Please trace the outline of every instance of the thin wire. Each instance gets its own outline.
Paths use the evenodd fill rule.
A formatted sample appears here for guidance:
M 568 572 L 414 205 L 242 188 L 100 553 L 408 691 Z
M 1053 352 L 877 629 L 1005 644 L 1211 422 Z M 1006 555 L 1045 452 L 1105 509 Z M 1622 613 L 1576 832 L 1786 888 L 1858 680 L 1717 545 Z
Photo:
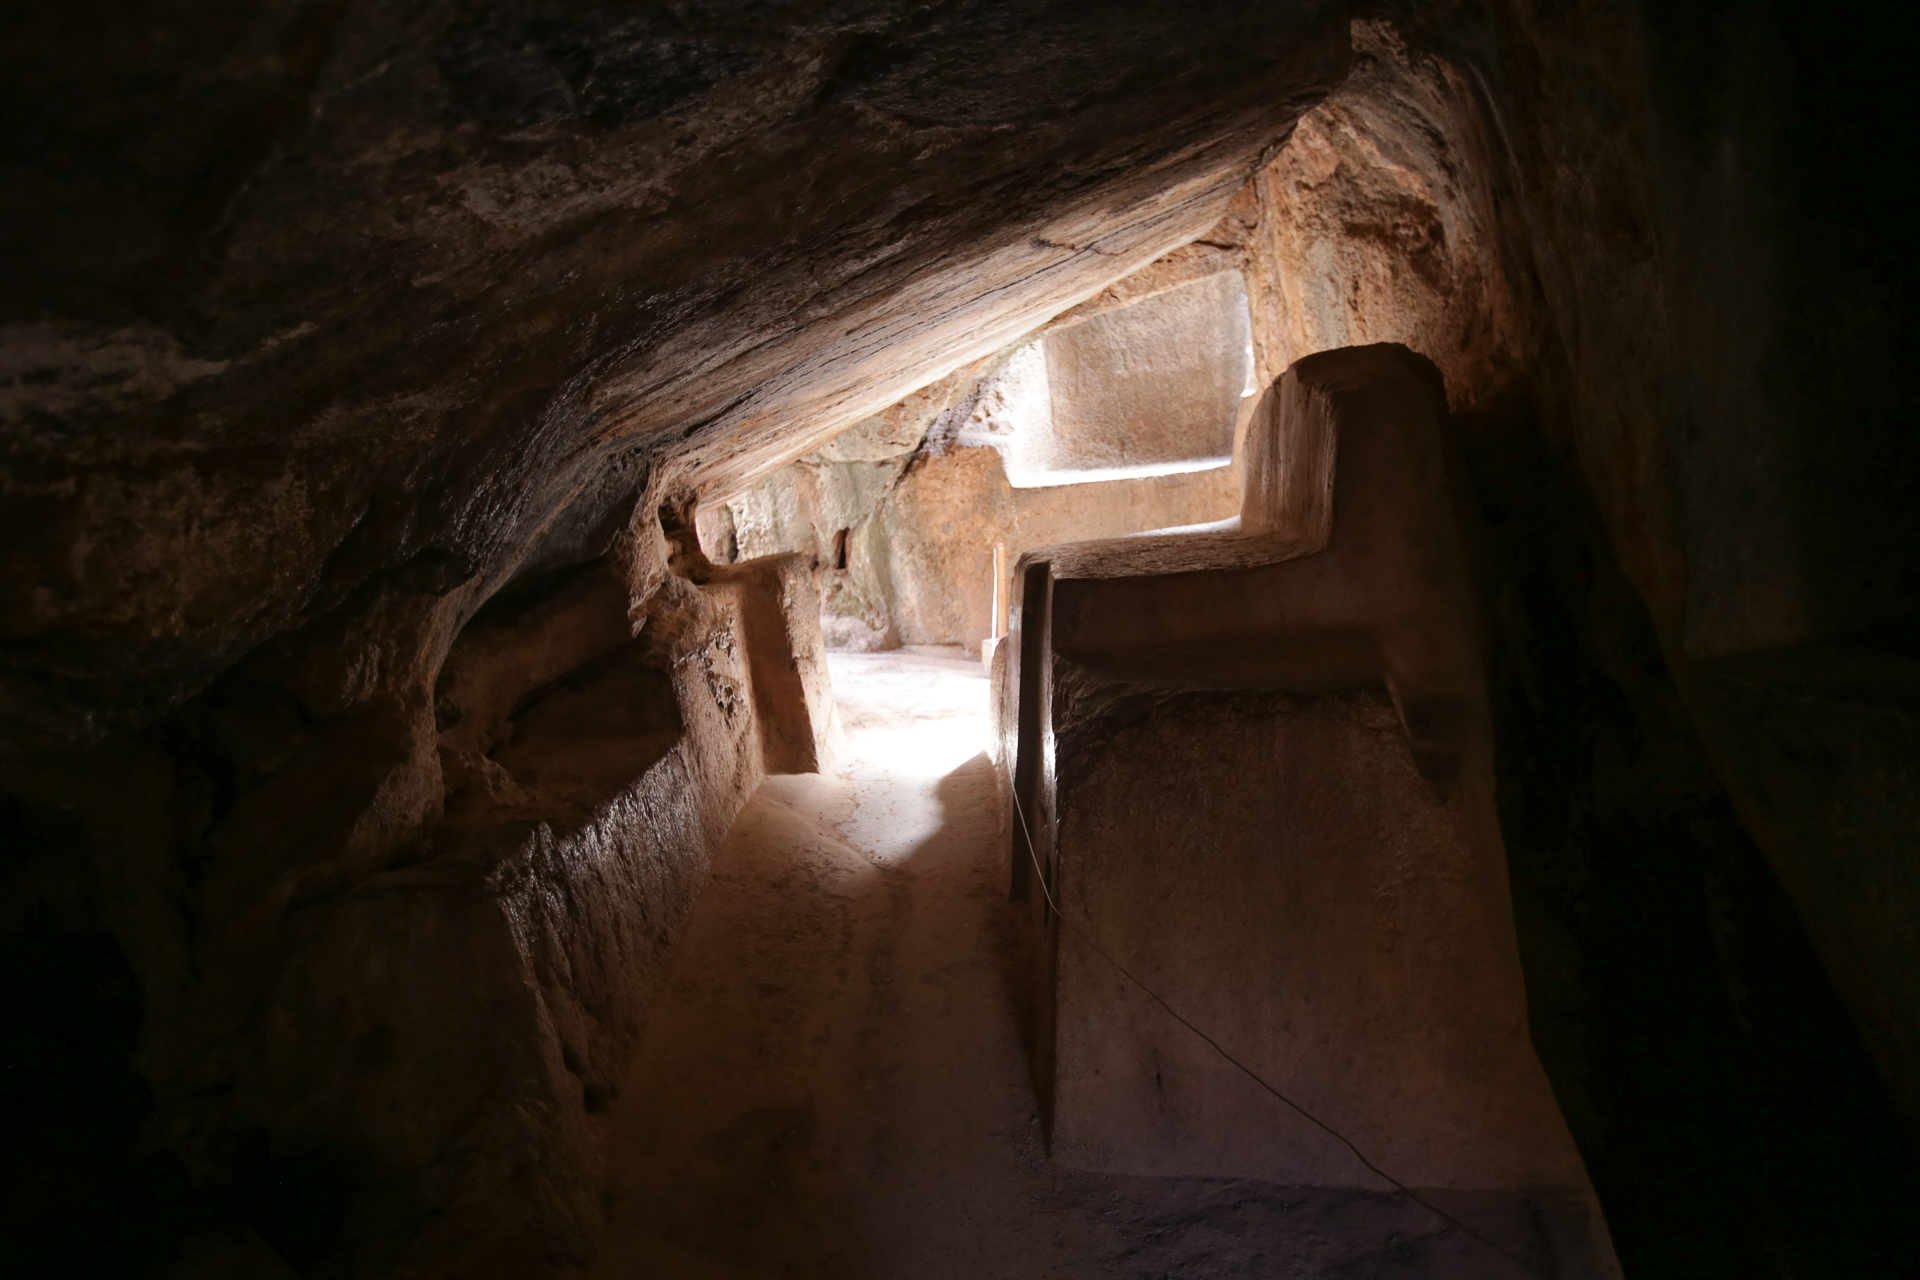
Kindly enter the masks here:
M 1089 932 L 1067 917 L 1059 908 L 1039 864 L 1032 835 L 1016 787 L 1009 780 L 1009 791 L 1026 840 L 1026 849 L 1041 891 L 1053 915 L 1073 931 L 1086 945 L 1175 1019 L 1261 1088 L 1345 1147 L 1364 1167 L 1417 1204 L 1514 1263 L 1535 1280 L 1546 1280 L 1531 1265 L 1467 1224 L 1426 1200 L 1411 1188 L 1377 1166 L 1345 1136 L 1286 1095 L 1225 1049 L 1221 1044 L 1171 1006 L 1160 995 L 1097 944 Z

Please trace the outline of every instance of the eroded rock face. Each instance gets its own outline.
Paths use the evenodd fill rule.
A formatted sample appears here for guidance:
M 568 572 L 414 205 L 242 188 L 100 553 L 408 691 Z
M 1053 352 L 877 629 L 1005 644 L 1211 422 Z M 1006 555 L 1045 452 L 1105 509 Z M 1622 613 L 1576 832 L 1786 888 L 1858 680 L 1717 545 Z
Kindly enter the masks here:
M 885 6 L 686 5 L 637 13 L 496 3 L 477 10 L 241 9 L 103 35 L 67 9 L 32 14 L 14 36 L 16 287 L 9 289 L 8 680 L 18 730 L 64 739 L 162 710 L 268 637 L 329 610 L 372 575 L 428 560 L 445 583 L 496 578 L 610 461 L 647 454 L 681 474 L 721 481 L 802 452 L 934 376 L 985 353 L 1211 225 L 1254 161 L 1344 69 L 1345 19 L 1333 6 L 1308 3 L 1255 9 L 1148 4 L 1115 12 L 977 3 L 908 15 Z
M 828 773 L 845 746 L 825 660 L 826 647 L 821 628 L 817 564 L 809 557 L 792 553 L 758 558 L 712 570 L 708 590 L 733 602 L 746 648 L 764 768 L 771 773 Z
M 1464 70 L 1449 60 L 1411 48 L 1389 22 L 1362 22 L 1355 25 L 1356 66 L 1338 93 L 1308 114 L 1286 148 L 1258 174 L 1259 234 L 1247 256 L 1259 298 L 1263 360 L 1269 379 L 1304 355 L 1341 346 L 1387 341 L 1408 343 L 1441 367 L 1456 407 L 1498 392 L 1538 350 L 1507 272 L 1497 203 L 1499 170 L 1483 109 Z

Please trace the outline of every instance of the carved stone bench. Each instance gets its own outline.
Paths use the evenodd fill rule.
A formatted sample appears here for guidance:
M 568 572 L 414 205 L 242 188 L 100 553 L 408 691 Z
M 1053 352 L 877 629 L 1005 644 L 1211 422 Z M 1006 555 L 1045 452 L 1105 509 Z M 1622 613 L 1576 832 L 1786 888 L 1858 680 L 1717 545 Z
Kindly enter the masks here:
M 1474 596 L 1444 452 L 1445 393 L 1437 370 L 1405 347 L 1384 345 L 1325 352 L 1299 361 L 1266 392 L 1247 432 L 1241 517 L 1222 528 L 1053 547 L 1025 555 L 1016 569 L 1013 621 L 997 668 L 1000 758 L 1009 790 L 1013 896 L 1031 903 L 1033 1069 L 1054 1158 L 1075 1167 L 1134 1174 L 1240 1177 L 1335 1192 L 1393 1191 L 1336 1139 L 1269 1094 L 1143 990 L 1141 983 L 1263 1080 L 1350 1141 L 1377 1167 L 1548 1275 L 1618 1276 L 1618 1266 L 1581 1160 L 1532 1048 L 1493 789 L 1491 733 Z M 1521 1273 L 1488 1253 L 1485 1274 Z

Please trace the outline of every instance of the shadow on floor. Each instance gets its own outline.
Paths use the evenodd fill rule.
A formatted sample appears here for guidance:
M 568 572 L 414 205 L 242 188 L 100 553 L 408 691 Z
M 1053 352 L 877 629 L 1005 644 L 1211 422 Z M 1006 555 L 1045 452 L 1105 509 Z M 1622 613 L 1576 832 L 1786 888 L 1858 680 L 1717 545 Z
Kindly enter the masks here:
M 745 810 L 720 853 L 615 1114 L 606 1235 L 596 1276 L 728 1280 L 778 1276 L 870 1280 L 1295 1277 L 1498 1277 L 1525 1273 L 1398 1194 L 1292 1188 L 1228 1179 L 1127 1177 L 1062 1169 L 1045 1159 L 1010 988 L 1012 908 L 1006 903 L 994 775 L 984 754 L 943 776 L 773 777 Z M 1523 1206 L 1462 1206 L 1488 1227 L 1528 1233 Z

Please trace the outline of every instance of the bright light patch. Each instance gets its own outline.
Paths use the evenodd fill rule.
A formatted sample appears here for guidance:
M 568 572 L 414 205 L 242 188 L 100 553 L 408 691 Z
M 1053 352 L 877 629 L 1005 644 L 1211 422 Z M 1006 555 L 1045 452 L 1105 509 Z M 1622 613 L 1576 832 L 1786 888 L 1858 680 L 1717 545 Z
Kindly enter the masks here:
M 983 717 L 929 719 L 909 728 L 871 728 L 850 732 L 851 754 L 871 771 L 895 777 L 937 778 L 945 776 L 988 747 L 986 727 Z
M 941 795 L 942 781 L 986 750 L 989 742 L 988 681 L 981 665 L 956 649 L 917 649 L 882 654 L 829 654 L 830 673 L 848 741 L 849 757 L 844 772 L 855 780 L 855 812 L 841 827 L 848 839 L 881 863 L 907 858 L 940 833 L 947 816 Z

